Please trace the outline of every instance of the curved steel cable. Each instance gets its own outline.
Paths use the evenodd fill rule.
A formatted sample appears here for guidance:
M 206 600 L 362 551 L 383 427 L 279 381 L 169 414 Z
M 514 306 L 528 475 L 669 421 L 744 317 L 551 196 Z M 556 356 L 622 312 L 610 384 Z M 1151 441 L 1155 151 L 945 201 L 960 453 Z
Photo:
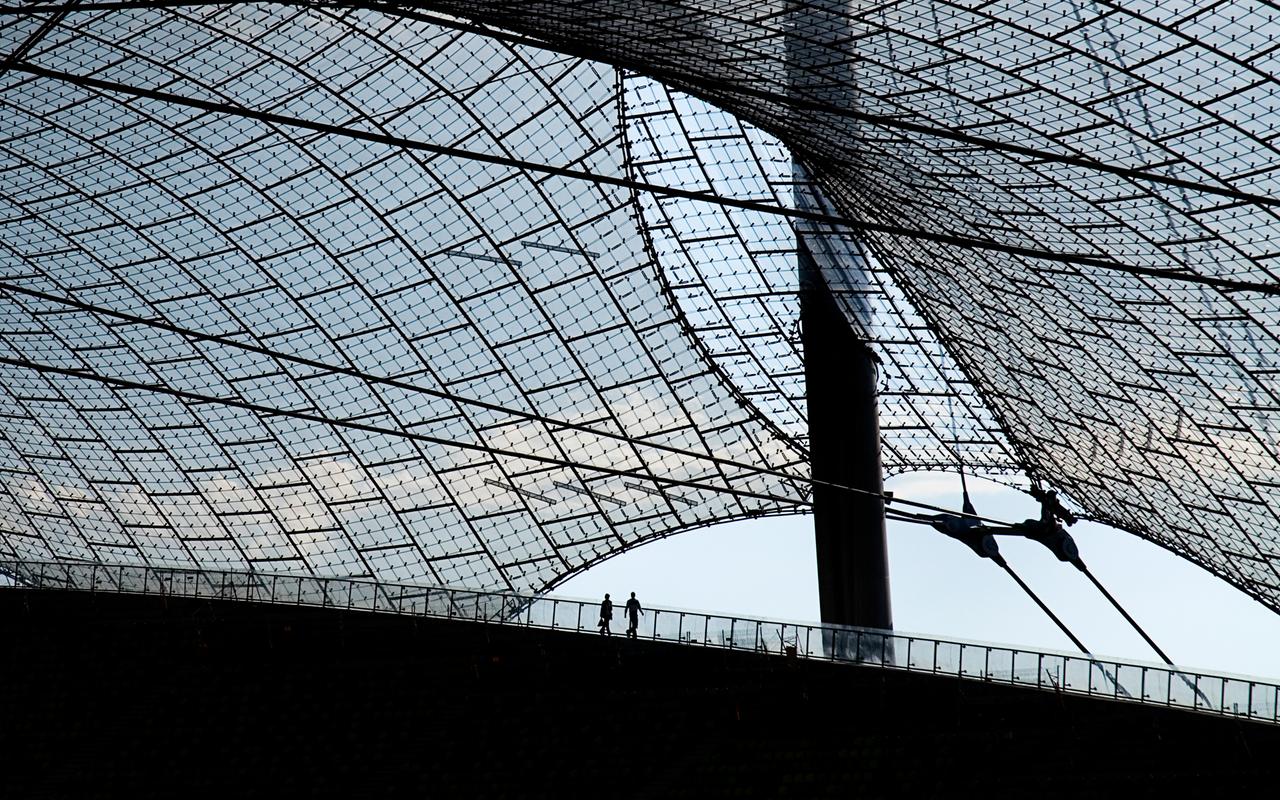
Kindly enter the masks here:
M 103 375 L 87 371 L 34 362 L 0 355 L 0 364 L 19 367 L 37 372 L 93 381 L 117 388 L 147 391 L 189 401 L 213 404 L 242 409 L 269 416 L 284 417 L 362 432 L 407 439 L 414 441 L 557 466 L 581 468 L 606 475 L 632 478 L 673 486 L 681 486 L 792 506 L 807 506 L 807 501 L 746 490 L 604 466 L 582 463 L 540 454 L 515 451 L 365 423 L 354 420 L 343 420 L 303 411 L 283 409 L 244 400 L 212 396 L 162 385 Z
M 0 291 L 38 299 L 207 342 L 271 357 L 285 362 L 358 378 L 371 384 L 383 385 L 542 423 L 553 427 L 573 430 L 626 443 L 763 475 L 870 496 L 901 505 L 1002 525 L 1009 524 L 996 519 L 905 498 L 893 492 L 876 492 L 835 482 L 816 479 L 798 474 L 671 446 L 641 438 L 613 432 L 434 389 L 397 379 L 376 375 L 360 370 L 287 353 L 225 336 L 201 332 L 163 321 L 131 314 L 20 286 L 0 279 Z M 595 467 L 577 462 L 549 462 L 601 471 Z M 141 384 L 127 388 L 150 388 L 164 392 L 158 385 Z M 695 487 L 718 492 L 722 490 L 712 485 L 699 484 Z M 624 473 L 639 478 L 645 477 L 636 471 Z M 291 415 L 292 412 L 277 410 L 269 413 Z M 40 371 L 34 362 L 23 365 Z M 756 499 L 782 499 L 765 495 Z M 205 397 L 208 402 L 222 402 L 217 399 Z M 91 377 L 86 373 L 74 373 L 81 377 Z M 509 453 L 489 450 L 505 456 Z M 391 429 L 378 429 L 385 433 Z
M 1249 281 L 1116 262 L 1100 254 L 1065 253 L 980 239 L 953 233 L 882 224 L 822 213 L 667 186 L 660 186 L 618 177 L 447 146 L 256 110 L 223 102 L 214 102 L 41 67 L 22 61 L 15 61 L 10 70 L 109 92 L 120 93 L 218 113 L 235 115 L 268 123 L 452 157 L 523 169 L 544 174 L 609 185 L 664 196 L 707 202 L 725 206 L 840 226 L 865 233 L 883 233 L 936 243 L 1112 271 L 1133 275 L 1198 284 L 1228 291 L 1243 291 L 1280 296 L 1280 284 Z
M 896 130 L 914 133 L 1036 160 L 1082 168 L 1170 187 L 1184 189 L 1269 207 L 1280 207 L 1280 198 L 1185 179 L 1081 156 L 1055 152 L 979 136 L 952 129 L 913 122 L 895 116 L 868 113 L 855 108 L 809 100 L 801 96 L 717 81 L 648 63 L 621 64 L 653 77 L 674 79 L 687 88 L 701 88 L 715 92 L 725 91 L 801 110 L 815 111 Z M 304 7 L 355 8 L 375 10 L 395 16 L 417 19 L 506 41 L 552 49 L 572 55 L 595 55 L 594 51 L 529 37 L 462 20 L 377 2 L 307 2 L 303 0 L 260 0 L 273 5 L 295 5 Z M 102 11 L 154 8 L 176 8 L 224 4 L 223 0 L 187 0 L 151 2 L 108 2 L 73 4 L 34 4 L 30 6 L 0 6 L 0 15 L 32 15 L 46 13 L 68 13 L 75 10 Z
M 1280 575 L 1273 499 L 1279 434 L 1275 284 L 1277 151 L 1268 133 L 1280 79 L 1267 59 L 1269 16 L 1230 0 L 1173 25 L 1167 8 L 1078 2 L 979 7 L 948 1 L 707 5 L 637 0 L 548 0 L 533 7 L 508 0 L 432 1 L 427 12 L 371 3 L 337 6 L 97 4 L 112 11 L 71 14 L 22 61 L 67 74 L 149 86 L 285 117 L 320 117 L 401 137 L 375 143 L 7 73 L 3 106 L 15 116 L 14 135 L 2 144 L 15 169 L 1 179 L 3 248 L 20 270 L 53 276 L 80 258 L 109 302 L 151 304 L 192 293 L 216 315 L 245 286 L 183 288 L 193 242 L 212 240 L 265 275 L 294 258 L 291 242 L 242 243 L 244 219 L 280 217 L 368 298 L 346 307 L 300 263 L 278 296 L 346 359 L 345 328 L 361 328 L 350 348 L 362 353 L 370 322 L 355 319 L 361 307 L 395 327 L 406 317 L 402 297 L 364 291 L 379 274 L 349 267 L 351 225 L 400 239 L 387 263 L 416 266 L 449 284 L 443 304 L 466 314 L 478 368 L 434 339 L 431 360 L 411 349 L 402 361 L 408 374 L 442 360 L 496 376 L 461 388 L 432 374 L 423 381 L 496 403 L 578 418 L 569 393 L 547 405 L 530 404 L 523 317 L 551 326 L 547 341 L 573 359 L 581 321 L 546 313 L 533 277 L 570 261 L 591 281 L 612 282 L 584 302 L 558 284 L 550 296 L 589 317 L 652 278 L 649 263 L 676 289 L 660 298 L 643 286 L 633 308 L 659 308 L 667 334 L 613 315 L 622 341 L 591 341 L 590 364 L 573 362 L 585 396 L 612 394 L 603 420 L 625 412 L 643 371 L 618 365 L 653 357 L 678 325 L 670 317 L 710 310 L 687 329 L 704 340 L 699 359 L 648 368 L 672 414 L 659 414 L 655 401 L 616 429 L 639 438 L 792 472 L 800 447 L 780 447 L 760 420 L 770 408 L 784 409 L 793 444 L 803 440 L 786 315 L 751 300 L 752 317 L 721 338 L 721 317 L 743 310 L 742 298 L 776 292 L 715 265 L 715 245 L 621 261 L 611 256 L 617 240 L 586 234 L 592 220 L 624 229 L 624 208 L 639 226 L 680 228 L 659 246 L 715 238 L 706 226 L 729 218 L 750 259 L 786 259 L 753 245 L 786 239 L 784 232 L 753 240 L 753 226 L 765 215 L 782 220 L 781 175 L 770 191 L 754 193 L 760 157 L 721 143 L 681 98 L 694 95 L 777 138 L 831 204 L 798 203 L 811 225 L 848 229 L 868 248 L 868 272 L 830 270 L 852 320 L 871 305 L 858 302 L 889 280 L 925 336 L 902 336 L 894 391 L 964 397 L 982 407 L 965 421 L 973 439 L 996 443 L 977 467 L 1003 469 L 1018 464 L 1082 506 L 1087 516 L 1129 529 L 1205 566 L 1277 609 Z M 551 550 L 614 535 L 618 541 L 573 551 L 573 565 L 662 529 L 752 512 L 731 503 L 669 527 L 543 519 L 505 497 L 506 508 L 457 481 L 474 543 L 536 528 Z M 696 142 L 702 169 L 626 172 L 632 185 L 606 182 L 622 151 L 598 121 L 632 99 L 677 119 L 668 129 L 635 131 L 659 147 L 669 135 Z M 104 357 L 162 364 L 176 336 L 119 338 L 111 326 L 88 325 L 63 342 L 17 311 L 8 322 L 17 353 L 60 362 L 66 349 L 92 351 L 97 336 L 119 344 Z M 11 400 L 18 462 L 45 441 L 73 466 L 78 458 L 50 405 L 66 404 L 72 417 L 88 404 L 17 387 Z M 417 207 L 405 191 L 370 192 L 360 166 L 373 155 L 411 153 L 412 142 L 456 146 L 460 152 L 393 156 L 443 198 Z M 559 77 L 563 61 L 531 56 L 534 47 L 617 63 L 661 78 L 674 90 L 608 97 L 607 71 Z M 936 449 L 914 461 L 908 452 L 897 465 L 941 464 L 937 402 L 888 400 L 891 429 L 922 432 L 898 441 Z M 433 237 L 405 227 L 438 213 L 462 217 L 480 245 L 463 255 L 496 262 L 492 277 L 448 254 L 458 241 L 409 248 Z M 265 382 L 273 366 L 219 352 L 217 363 L 192 355 L 192 370 Z M 1 50 L 11 54 L 44 21 L 13 7 L 0 19 Z M 166 172 L 168 151 L 214 166 L 208 178 L 229 188 Z M 519 424 L 492 433 L 565 449 L 581 443 Z M 729 374 L 747 390 L 704 413 L 699 400 Z M 910 348 L 939 341 L 950 358 L 913 372 Z M 451 280 L 449 270 L 516 282 L 510 294 Z M 348 444 L 354 470 L 389 469 L 386 455 Z M 547 127 L 515 106 L 546 97 L 557 118 Z M 463 60 L 453 40 L 512 69 L 489 72 Z M 127 449 L 154 442 L 147 425 L 121 423 Z M 328 385 L 282 382 L 339 410 Z M 119 431 L 81 414 L 81 433 L 104 442 Z M 449 407 L 459 430 L 481 423 L 478 407 Z M 35 510 L 45 489 L 8 483 Z M 488 534 L 488 513 L 526 514 Z M 489 148 L 513 161 L 488 166 L 470 156 Z M 177 467 L 199 470 L 201 457 L 179 447 Z M 1124 269 L 1049 259 L 1082 254 Z M 582 175 L 535 172 L 535 168 L 572 163 Z M 819 57 L 797 61 L 797 31 Z M 770 379 L 751 385 L 752 365 L 767 365 Z M 401 58 L 405 40 L 432 56 Z M 682 268 L 680 259 L 707 258 L 706 270 Z M 67 495 L 51 468 L 48 494 Z M 270 324 L 240 326 L 258 341 Z M 338 211 L 315 211 L 308 190 Z M 277 440 L 308 459 L 315 448 Z

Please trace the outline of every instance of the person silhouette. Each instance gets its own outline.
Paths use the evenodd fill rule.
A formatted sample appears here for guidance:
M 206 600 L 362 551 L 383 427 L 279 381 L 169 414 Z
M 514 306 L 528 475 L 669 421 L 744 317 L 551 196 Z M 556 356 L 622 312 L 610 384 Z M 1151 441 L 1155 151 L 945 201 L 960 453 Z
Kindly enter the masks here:
M 639 615 L 643 613 L 640 603 L 636 598 L 635 592 L 631 592 L 631 595 L 625 606 L 625 611 L 628 621 L 628 627 L 626 631 L 626 636 L 630 638 L 637 638 L 638 620 Z
M 606 593 L 600 607 L 599 626 L 601 634 L 607 636 L 611 636 L 611 632 L 610 627 L 613 616 L 613 605 L 610 599 L 610 595 Z

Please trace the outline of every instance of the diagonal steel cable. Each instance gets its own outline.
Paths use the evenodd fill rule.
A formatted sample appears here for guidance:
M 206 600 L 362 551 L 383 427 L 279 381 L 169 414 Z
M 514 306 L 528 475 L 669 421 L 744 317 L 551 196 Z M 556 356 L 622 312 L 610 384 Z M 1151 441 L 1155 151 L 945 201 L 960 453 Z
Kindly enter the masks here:
M 19 285 L 0 279 L 0 292 L 20 295 L 172 333 L 198 341 L 208 342 L 327 372 L 349 376 L 372 383 L 526 419 L 555 427 L 573 430 L 622 442 L 767 476 L 876 497 L 886 502 L 943 513 L 949 513 L 995 524 L 1007 524 L 997 520 L 899 497 L 895 493 L 877 492 L 703 453 L 596 428 L 587 425 L 554 418 L 400 380 L 276 350 L 223 335 L 197 331 L 165 321 L 111 309 Z
M 205 100 L 47 68 L 21 61 L 13 64 L 10 70 L 109 93 L 122 94 L 232 116 L 412 150 L 622 188 L 662 196 L 705 202 L 735 208 L 840 226 L 860 232 L 888 234 L 953 246 L 997 252 L 1020 257 L 1091 267 L 1134 275 L 1199 284 L 1227 291 L 1248 291 L 1268 295 L 1280 295 L 1280 284 L 1262 283 L 1181 271 L 1124 264 L 1099 254 L 1067 253 L 1009 244 L 952 233 L 905 228 L 900 226 L 854 220 L 846 217 L 798 208 L 792 209 L 765 202 L 739 199 L 704 191 L 688 190 L 576 169 L 430 143 L 408 138 L 255 110 L 226 102 Z

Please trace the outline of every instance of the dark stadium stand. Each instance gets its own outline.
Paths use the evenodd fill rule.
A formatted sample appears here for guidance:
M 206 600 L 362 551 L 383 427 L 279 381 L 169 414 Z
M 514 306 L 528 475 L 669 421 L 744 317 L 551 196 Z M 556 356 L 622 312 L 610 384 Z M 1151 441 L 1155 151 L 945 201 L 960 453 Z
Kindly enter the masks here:
M 11 589 L 0 591 L 4 651 L 0 681 L 0 755 L 6 797 L 350 796 L 355 797 L 878 797 L 1223 795 L 1275 784 L 1280 727 L 1187 712 L 936 676 L 598 636 L 347 611 L 175 598 Z

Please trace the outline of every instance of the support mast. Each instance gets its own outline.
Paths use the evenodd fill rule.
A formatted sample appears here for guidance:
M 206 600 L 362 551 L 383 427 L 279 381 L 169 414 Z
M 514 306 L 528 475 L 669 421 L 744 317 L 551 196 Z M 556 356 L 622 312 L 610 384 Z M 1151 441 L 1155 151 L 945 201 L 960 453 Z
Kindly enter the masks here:
M 798 240 L 802 335 L 812 477 L 819 480 L 881 494 L 883 486 L 877 406 L 877 359 L 868 345 L 860 339 L 839 306 L 802 235 Z M 821 620 L 825 622 L 892 629 L 884 503 L 880 497 L 817 485 L 812 493 Z
M 892 628 L 884 508 L 877 402 L 877 359 L 867 343 L 863 341 L 831 289 L 830 276 L 867 284 L 865 257 L 860 248 L 829 227 L 800 222 L 796 225 L 802 337 L 812 477 L 821 481 L 868 491 L 874 495 L 815 485 L 812 495 L 821 619 L 825 622 L 888 629 Z M 849 0 L 789 0 L 790 30 L 802 33 L 788 38 L 789 81 L 794 92 L 815 92 L 838 103 L 843 96 L 851 106 L 855 99 L 841 88 L 855 86 L 854 64 L 837 45 L 851 33 Z M 816 191 L 805 168 L 798 161 L 793 164 L 797 207 L 828 210 L 826 201 Z M 871 309 L 856 298 L 848 310 L 861 322 L 870 322 Z

